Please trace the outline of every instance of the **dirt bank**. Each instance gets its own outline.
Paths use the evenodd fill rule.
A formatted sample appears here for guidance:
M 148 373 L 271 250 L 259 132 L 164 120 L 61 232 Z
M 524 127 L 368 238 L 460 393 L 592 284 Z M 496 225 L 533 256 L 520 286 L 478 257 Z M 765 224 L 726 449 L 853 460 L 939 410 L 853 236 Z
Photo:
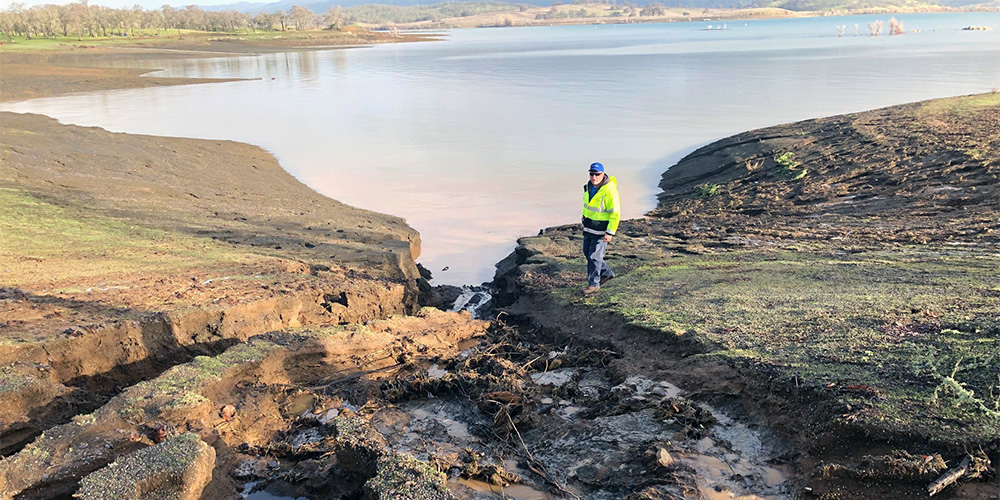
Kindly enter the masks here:
M 971 453 L 981 468 L 965 475 L 961 486 L 940 493 L 955 498 L 995 498 L 999 487 L 995 467 L 1000 459 L 1000 238 L 1000 178 L 1000 95 L 991 94 L 926 102 L 763 129 L 728 138 L 695 151 L 664 174 L 659 206 L 645 218 L 623 222 L 609 261 L 618 274 L 593 298 L 582 297 L 585 264 L 578 254 L 582 235 L 576 226 L 546 229 L 541 236 L 521 239 L 519 248 L 500 266 L 497 282 L 510 311 L 543 327 L 580 337 L 607 340 L 623 353 L 623 370 L 673 381 L 715 402 L 731 402 L 796 442 L 794 494 L 822 498 L 911 498 L 922 495 L 936 473 L 918 468 L 919 457 L 941 456 L 951 468 Z
M 200 353 L 209 353 L 271 329 L 321 322 L 356 322 L 414 310 L 417 298 L 419 236 L 400 219 L 350 207 L 319 195 L 284 172 L 270 154 L 246 144 L 113 134 L 100 129 L 65 126 L 43 116 L 4 113 L 0 138 L 3 144 L 0 198 L 3 202 L 2 285 L 0 358 L 5 364 L 0 430 L 6 453 L 51 425 L 102 402 L 102 397 Z

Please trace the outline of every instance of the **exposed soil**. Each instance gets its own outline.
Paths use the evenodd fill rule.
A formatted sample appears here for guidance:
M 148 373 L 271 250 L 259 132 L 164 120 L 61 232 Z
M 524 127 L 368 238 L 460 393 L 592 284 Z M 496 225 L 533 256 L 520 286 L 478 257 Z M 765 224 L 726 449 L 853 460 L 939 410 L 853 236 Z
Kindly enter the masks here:
M 821 386 L 766 362 L 736 365 L 697 333 L 644 327 L 630 318 L 627 304 L 596 305 L 567 295 L 583 284 L 577 227 L 551 228 L 521 244 L 498 270 L 496 300 L 506 308 L 488 324 L 460 313 L 418 308 L 418 300 L 444 307 L 457 290 L 430 290 L 415 263 L 420 238 L 398 218 L 361 210 L 324 198 L 291 178 L 261 149 L 238 143 L 135 136 L 59 124 L 44 116 L 3 113 L 1 195 L 9 206 L 0 220 L 10 235 L 0 246 L 5 261 L 0 291 L 0 498 L 104 498 L 108 491 L 131 497 L 237 498 L 256 489 L 292 497 L 389 499 L 514 498 L 658 499 L 663 498 L 913 498 L 967 454 L 969 467 L 939 498 L 996 499 L 1000 441 L 951 441 L 932 433 L 895 433 L 858 417 L 871 406 L 828 414 L 844 392 L 877 402 L 883 395 L 877 384 Z M 606 295 L 643 265 L 657 266 L 677 256 L 778 249 L 823 253 L 890 252 L 914 244 L 945 255 L 955 247 L 983 262 L 994 262 L 999 248 L 1000 104 L 975 98 L 899 107 L 748 132 L 697 150 L 664 175 L 661 203 L 647 218 L 624 222 L 610 257 L 620 276 L 600 292 Z M 884 333 L 902 338 L 943 334 L 945 328 L 929 319 L 890 324 Z M 103 70 L 89 83 L 103 89 L 131 85 L 137 76 Z M 1000 318 L 978 317 L 974 334 L 990 342 Z M 37 87 L 51 93 L 73 91 L 78 85 L 47 78 Z M 23 99 L 29 85 L 6 87 L 9 61 L 4 60 L 4 87 Z
M 316 323 L 352 323 L 412 311 L 416 305 L 418 272 L 414 262 L 420 251 L 419 235 L 398 218 L 350 207 L 319 195 L 287 174 L 270 154 L 247 144 L 114 134 L 100 129 L 66 126 L 44 116 L 3 113 L 0 136 L 3 146 L 0 174 L 4 188 L 7 238 L 0 247 L 6 265 L 0 270 L 0 357 L 4 365 L 0 396 L 0 453 L 10 454 L 45 429 L 96 408 L 121 389 L 198 355 L 218 352 L 253 335 L 280 328 Z M 104 59 L 135 57 L 122 52 L 81 49 L 78 53 L 4 54 L 3 98 L 24 98 L 83 90 L 155 84 L 131 71 L 70 67 Z M 93 233 L 90 229 L 102 230 L 109 239 L 93 242 Z M 192 82 L 173 78 L 170 84 Z M 29 219 L 54 214 L 51 219 Z
M 171 369 L 156 378 L 128 388 L 92 414 L 79 416 L 72 422 L 49 429 L 21 452 L 4 459 L 0 468 L 0 496 L 7 498 L 63 498 L 76 491 L 80 479 L 119 457 L 184 432 L 194 432 L 217 450 L 213 478 L 202 498 L 234 498 L 241 487 L 231 475 L 251 450 L 269 450 L 269 454 L 280 456 L 283 444 L 280 437 L 292 432 L 291 426 L 307 419 L 329 419 L 343 411 L 340 422 L 352 411 L 337 396 L 340 388 L 360 378 L 376 382 L 415 362 L 456 355 L 459 343 L 481 334 L 486 325 L 463 315 L 426 310 L 418 315 L 373 322 L 366 326 L 324 327 L 258 336 L 213 358 L 201 357 Z M 136 499 L 149 492 L 142 489 L 157 485 L 139 484 Z M 352 385 L 361 395 L 364 401 L 365 386 Z M 335 410 L 316 414 L 314 409 Z

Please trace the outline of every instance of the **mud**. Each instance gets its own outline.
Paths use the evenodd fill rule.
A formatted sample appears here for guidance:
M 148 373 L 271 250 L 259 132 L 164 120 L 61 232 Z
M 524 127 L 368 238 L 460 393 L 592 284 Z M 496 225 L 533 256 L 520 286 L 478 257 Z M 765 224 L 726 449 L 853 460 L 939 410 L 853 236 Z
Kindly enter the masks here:
M 788 451 L 788 445 L 775 435 L 737 422 L 704 402 L 688 400 L 674 384 L 634 376 L 614 385 L 615 372 L 605 362 L 616 354 L 603 347 L 579 344 L 567 337 L 559 345 L 546 342 L 518 328 L 493 326 L 486 341 L 460 355 L 408 373 L 400 372 L 394 380 L 384 382 L 370 400 L 353 402 L 378 436 L 384 453 L 411 455 L 445 475 L 453 498 L 512 498 L 516 499 L 581 498 L 670 498 L 694 495 L 709 498 L 790 498 L 785 473 L 780 456 Z M 310 456 L 299 443 L 321 440 L 330 410 L 321 408 L 279 447 L 293 452 L 282 454 L 281 466 L 296 470 L 312 467 Z M 338 498 L 322 490 L 313 474 L 289 482 L 287 473 L 276 471 L 255 476 L 254 487 L 287 497 Z M 655 411 L 660 406 L 689 408 L 692 418 L 679 418 Z M 559 359 L 561 368 L 545 372 L 543 362 L 532 368 L 541 353 L 551 362 Z M 426 498 L 411 491 L 409 498 Z
M 932 480 L 976 449 L 990 465 L 941 491 L 941 498 L 995 499 L 1000 488 L 996 465 L 1000 460 L 996 413 L 997 350 L 986 347 L 975 372 L 990 378 L 977 387 L 984 404 L 949 403 L 948 410 L 964 408 L 947 417 L 933 415 L 935 381 L 914 376 L 927 364 L 904 355 L 882 365 L 881 355 L 906 342 L 945 343 L 950 332 L 990 347 L 997 341 L 996 303 L 977 309 L 979 295 L 992 298 L 997 276 L 997 144 L 1000 137 L 996 93 L 920 103 L 772 127 L 731 137 L 697 150 L 664 174 L 659 207 L 642 219 L 623 221 L 608 259 L 618 275 L 594 298 L 582 298 L 583 264 L 578 252 L 581 233 L 576 225 L 543 229 L 538 236 L 522 238 L 514 252 L 497 266 L 497 298 L 509 313 L 552 332 L 611 343 L 623 356 L 611 362 L 611 371 L 671 382 L 719 408 L 730 410 L 745 424 L 772 430 L 792 446 L 759 469 L 761 479 L 787 477 L 783 483 L 793 497 L 834 499 L 923 498 Z M 938 286 L 927 293 L 959 313 L 946 320 L 939 312 L 902 306 L 910 299 L 877 301 L 845 314 L 838 294 L 867 296 L 864 287 L 886 278 L 803 267 L 804 280 L 782 281 L 780 266 L 761 268 L 758 263 L 774 259 L 789 267 L 811 262 L 807 254 L 863 262 L 867 257 L 886 263 L 877 273 L 909 272 L 910 255 L 926 255 L 951 261 L 966 259 L 972 266 L 921 272 L 919 278 L 893 281 L 895 289 L 906 289 L 947 274 L 959 287 Z M 874 335 L 891 340 L 871 350 L 872 362 L 847 363 L 845 357 L 856 329 L 827 323 L 819 333 L 810 322 L 829 315 L 848 322 L 872 313 Z M 802 289 L 832 289 L 837 282 L 850 284 L 837 294 L 813 298 L 816 307 L 782 311 L 783 303 L 803 304 Z M 689 439 L 700 439 L 698 407 L 658 405 L 657 409 L 691 422 Z M 739 308 L 748 297 L 757 302 L 755 315 L 743 315 Z M 769 316 L 780 319 L 773 336 L 766 335 Z M 813 346 L 832 337 L 829 354 Z M 909 317 L 896 319 L 893 309 L 905 307 Z M 787 358 L 776 354 L 784 348 L 796 354 Z M 829 375 L 815 367 L 831 362 Z M 711 499 L 711 490 L 697 493 Z

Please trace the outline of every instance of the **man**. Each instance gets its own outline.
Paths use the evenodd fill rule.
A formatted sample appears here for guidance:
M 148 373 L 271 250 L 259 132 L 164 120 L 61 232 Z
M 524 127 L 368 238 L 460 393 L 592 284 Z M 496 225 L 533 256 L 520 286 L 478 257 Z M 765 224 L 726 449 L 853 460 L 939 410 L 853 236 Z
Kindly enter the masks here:
M 607 175 L 603 164 L 595 162 L 589 166 L 589 181 L 584 187 L 583 210 L 583 251 L 588 263 L 588 286 L 582 290 L 586 296 L 597 292 L 602 284 L 615 275 L 603 260 L 607 245 L 612 239 L 618 227 L 621 215 L 620 202 L 616 179 Z

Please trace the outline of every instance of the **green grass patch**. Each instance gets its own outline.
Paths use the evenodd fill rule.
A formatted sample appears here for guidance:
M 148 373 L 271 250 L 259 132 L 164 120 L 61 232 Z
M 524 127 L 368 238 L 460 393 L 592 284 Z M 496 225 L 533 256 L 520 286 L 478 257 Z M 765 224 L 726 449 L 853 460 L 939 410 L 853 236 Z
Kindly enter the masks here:
M 66 278 L 144 271 L 168 271 L 194 266 L 229 264 L 245 261 L 249 255 L 212 240 L 131 225 L 113 219 L 98 217 L 82 210 L 58 206 L 35 197 L 23 190 L 0 187 L 0 261 L 12 264 L 1 270 L 4 283 L 19 283 L 44 278 L 36 275 L 39 265 L 45 273 L 44 279 L 55 280 Z
M 152 41 L 160 43 L 178 40 L 178 36 L 192 36 L 204 33 L 190 30 L 180 30 L 180 34 L 172 28 L 169 32 L 162 30 L 145 29 L 137 36 L 100 36 L 94 37 L 86 36 L 78 37 L 75 33 L 68 36 L 38 37 L 27 38 L 22 36 L 14 36 L 10 39 L 3 37 L 0 41 L 4 42 L 0 47 L 0 52 L 46 51 L 57 50 L 79 47 L 128 47 L 146 44 Z
M 721 189 L 721 185 L 717 184 L 705 184 L 697 187 L 696 190 L 696 196 L 701 197 L 711 197 L 719 194 Z
M 246 29 L 246 30 L 210 32 L 183 29 L 179 30 L 145 29 L 137 32 L 137 36 L 85 36 L 79 37 L 75 34 L 64 36 L 26 38 L 22 36 L 13 36 L 11 41 L 5 37 L 0 40 L 4 42 L 0 47 L 0 52 L 41 52 L 82 48 L 140 47 L 145 46 L 165 47 L 209 41 L 230 41 L 259 42 L 263 43 L 286 40 L 336 39 L 353 37 L 353 34 L 332 30 L 275 31 Z
M 980 108 L 1000 106 L 1000 93 L 996 92 L 989 93 L 935 100 L 926 103 L 921 107 L 921 111 L 928 114 L 953 113 L 962 113 L 979 110 Z
M 782 172 L 794 182 L 803 178 L 807 175 L 808 170 L 801 166 L 801 162 L 795 160 L 793 152 L 786 152 L 775 157 L 776 164 L 782 168 Z
M 807 386 L 828 393 L 831 408 L 853 408 L 838 417 L 885 432 L 915 433 L 962 442 L 985 442 L 1000 432 L 1000 312 L 1000 257 L 914 249 L 865 253 L 842 257 L 816 253 L 742 251 L 683 257 L 642 265 L 616 278 L 595 297 L 584 299 L 568 291 L 553 295 L 569 301 L 586 303 L 620 314 L 631 324 L 693 339 L 707 353 L 728 359 L 735 365 L 758 371 L 764 366 L 778 378 L 794 378 L 797 386 Z

